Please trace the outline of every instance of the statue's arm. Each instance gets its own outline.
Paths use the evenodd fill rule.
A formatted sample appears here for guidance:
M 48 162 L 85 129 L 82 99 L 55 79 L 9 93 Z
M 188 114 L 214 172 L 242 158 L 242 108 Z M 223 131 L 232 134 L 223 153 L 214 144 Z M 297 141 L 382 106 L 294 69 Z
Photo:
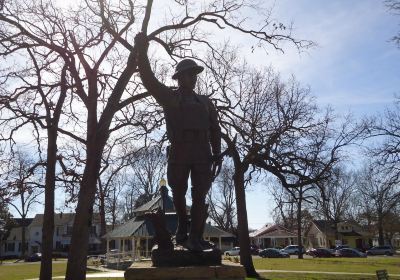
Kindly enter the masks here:
M 138 51 L 138 67 L 142 82 L 145 87 L 148 91 L 156 100 L 159 104 L 163 106 L 168 105 L 172 102 L 173 92 L 171 89 L 159 81 L 155 76 L 151 68 L 147 53 L 148 47 L 148 42 L 146 36 L 141 33 L 136 36 L 135 41 L 137 45 Z

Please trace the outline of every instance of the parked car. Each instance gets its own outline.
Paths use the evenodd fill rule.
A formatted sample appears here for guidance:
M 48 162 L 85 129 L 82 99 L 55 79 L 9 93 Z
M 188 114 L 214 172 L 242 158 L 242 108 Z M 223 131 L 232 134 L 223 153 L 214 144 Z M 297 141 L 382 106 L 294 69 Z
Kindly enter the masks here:
M 332 251 L 326 248 L 312 248 L 308 250 L 307 250 L 306 254 L 309 255 L 313 257 L 334 257 L 334 255 Z
M 333 250 L 335 251 L 345 248 L 350 248 L 350 246 L 346 245 L 340 245 L 336 246 Z
M 240 251 L 240 247 L 235 247 L 230 250 L 224 252 L 224 255 L 227 256 L 235 256 L 239 255 Z
M 28 262 L 32 262 L 41 261 L 42 254 L 40 253 L 35 253 L 25 258 L 25 261 Z
M 392 247 L 388 245 L 384 245 L 386 246 L 375 246 L 371 248 L 366 251 L 367 255 L 390 255 L 390 256 L 396 253 L 395 249 Z
M 261 250 L 260 249 L 259 256 L 260 256 L 264 258 L 289 258 L 290 256 L 289 254 L 278 249 L 274 248 L 269 248 Z
M 298 254 L 299 250 L 300 252 L 300 247 L 297 245 L 290 245 L 288 246 L 284 247 L 286 248 L 281 249 L 281 251 L 289 254 L 289 255 L 294 254 Z M 305 253 L 304 247 L 301 247 L 302 252 Z
M 352 248 L 343 248 L 335 251 L 335 256 L 338 257 L 366 257 L 368 256 L 364 253 Z

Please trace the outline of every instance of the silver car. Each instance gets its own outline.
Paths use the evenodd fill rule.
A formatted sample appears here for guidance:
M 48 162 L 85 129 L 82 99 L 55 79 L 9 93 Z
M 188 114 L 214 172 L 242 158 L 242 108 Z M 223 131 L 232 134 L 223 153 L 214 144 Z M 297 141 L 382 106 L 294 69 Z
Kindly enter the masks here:
M 286 253 L 290 255 L 293 254 L 297 255 L 300 250 L 300 247 L 297 245 L 290 245 L 288 246 L 284 247 L 286 248 L 281 249 L 281 251 Z M 305 253 L 305 251 L 304 247 L 301 247 L 302 253 Z
M 227 256 L 238 256 L 240 253 L 240 247 L 235 247 L 230 250 L 224 252 L 224 255 Z
M 384 246 L 375 246 L 366 251 L 367 255 L 388 255 L 393 256 L 391 255 L 395 254 L 395 250 L 393 247 L 386 245 Z

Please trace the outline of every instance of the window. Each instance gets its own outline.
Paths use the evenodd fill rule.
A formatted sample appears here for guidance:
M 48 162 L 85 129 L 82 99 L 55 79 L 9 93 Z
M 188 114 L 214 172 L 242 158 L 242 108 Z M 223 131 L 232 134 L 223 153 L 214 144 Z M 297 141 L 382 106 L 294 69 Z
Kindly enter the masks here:
M 11 252 L 15 251 L 15 243 L 14 242 L 12 243 L 7 243 L 7 250 L 5 251 Z
M 71 226 L 67 226 L 67 235 L 72 235 L 72 231 L 73 227 Z

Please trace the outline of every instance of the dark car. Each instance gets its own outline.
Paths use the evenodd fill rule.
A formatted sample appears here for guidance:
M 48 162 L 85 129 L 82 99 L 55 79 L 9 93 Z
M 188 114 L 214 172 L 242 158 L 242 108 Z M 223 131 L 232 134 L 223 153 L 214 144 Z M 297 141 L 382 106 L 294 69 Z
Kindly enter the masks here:
M 395 252 L 394 248 L 388 245 L 384 245 L 386 246 L 375 246 L 371 248 L 366 251 L 367 255 L 391 255 L 395 254 Z
M 254 245 L 250 245 L 250 251 L 252 255 L 258 255 L 258 254 L 260 250 L 258 247 L 259 246 Z
M 326 248 L 311 248 L 305 253 L 313 257 L 334 257 L 334 255 L 331 250 L 330 250 Z
M 264 258 L 289 258 L 290 256 L 289 254 L 282 251 L 278 249 L 272 248 L 266 248 L 268 249 L 264 249 L 259 252 L 259 256 L 263 257 Z
M 25 261 L 28 262 L 32 262 L 41 261 L 42 254 L 40 253 L 35 253 L 25 258 Z
M 367 257 L 367 255 L 366 254 L 359 251 L 355 249 L 351 248 L 343 248 L 335 251 L 335 256 L 338 257 Z
M 336 246 L 333 250 L 335 251 L 345 248 L 351 248 L 347 245 L 340 245 Z

